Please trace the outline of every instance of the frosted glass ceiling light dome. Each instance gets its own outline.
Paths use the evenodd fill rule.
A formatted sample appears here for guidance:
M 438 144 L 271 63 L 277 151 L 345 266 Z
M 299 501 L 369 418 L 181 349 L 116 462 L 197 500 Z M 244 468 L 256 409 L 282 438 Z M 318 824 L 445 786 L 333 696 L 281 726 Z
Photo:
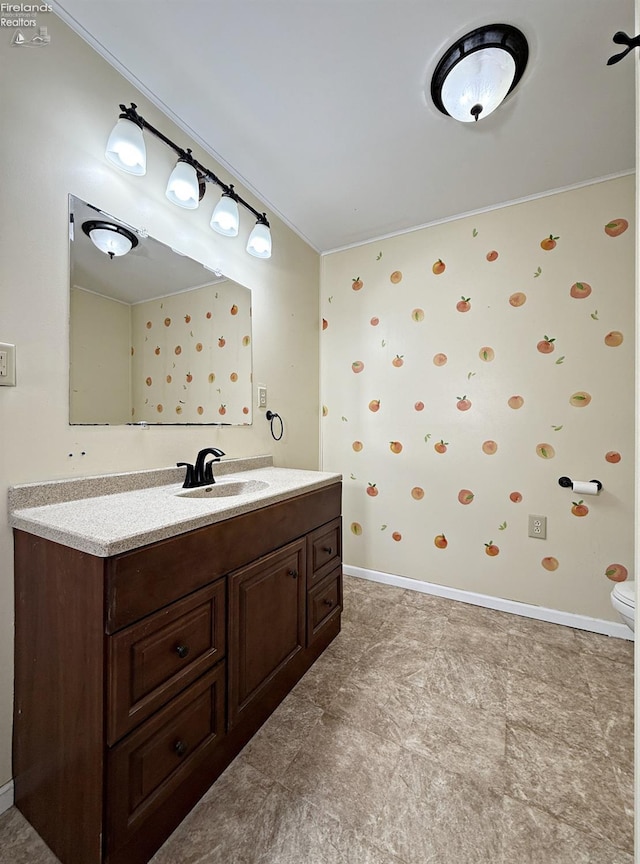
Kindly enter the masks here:
M 117 167 L 126 172 L 140 177 L 146 173 L 146 148 L 141 127 L 134 121 L 121 114 L 109 137 L 106 147 L 105 154 L 106 158 Z
M 268 220 L 267 222 L 265 213 L 258 220 L 249 237 L 246 248 L 247 252 L 255 257 L 262 259 L 266 259 L 271 257 L 272 247 L 272 240 Z
M 474 122 L 491 114 L 515 87 L 521 78 L 528 60 L 528 45 L 525 37 L 517 28 L 503 24 L 495 24 L 478 28 L 460 39 L 449 48 L 437 65 L 431 83 L 431 95 L 437 109 L 462 122 Z
M 83 223 L 81 228 L 99 250 L 108 255 L 112 259 L 126 254 L 138 245 L 138 239 L 132 232 L 122 226 L 104 221 L 91 220 Z
M 239 216 L 238 205 L 233 192 L 233 185 L 231 185 L 228 192 L 224 192 L 214 210 L 211 218 L 210 227 L 219 233 L 225 236 L 237 236 L 239 229 Z
M 173 203 L 185 209 L 195 209 L 199 206 L 200 194 L 200 183 L 196 169 L 190 162 L 183 159 L 179 159 L 170 176 L 166 190 L 166 197 Z

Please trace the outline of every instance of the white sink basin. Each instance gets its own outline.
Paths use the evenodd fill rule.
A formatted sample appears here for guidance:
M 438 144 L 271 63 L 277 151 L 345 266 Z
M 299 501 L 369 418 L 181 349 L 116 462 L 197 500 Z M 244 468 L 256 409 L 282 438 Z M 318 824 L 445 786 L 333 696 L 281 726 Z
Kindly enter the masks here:
M 208 499 L 235 496 L 252 493 L 266 489 L 270 485 L 266 481 L 258 480 L 243 480 L 231 481 L 219 480 L 212 485 L 204 486 L 192 489 L 185 489 L 175 494 L 179 497 L 188 498 Z

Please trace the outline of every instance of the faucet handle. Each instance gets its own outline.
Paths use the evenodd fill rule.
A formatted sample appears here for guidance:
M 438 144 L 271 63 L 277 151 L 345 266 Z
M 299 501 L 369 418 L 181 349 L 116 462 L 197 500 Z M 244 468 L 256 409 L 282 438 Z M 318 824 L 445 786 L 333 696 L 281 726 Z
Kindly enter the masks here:
M 195 484 L 195 472 L 193 464 L 182 462 L 176 463 L 176 467 L 186 467 L 186 473 L 183 488 L 192 488 Z

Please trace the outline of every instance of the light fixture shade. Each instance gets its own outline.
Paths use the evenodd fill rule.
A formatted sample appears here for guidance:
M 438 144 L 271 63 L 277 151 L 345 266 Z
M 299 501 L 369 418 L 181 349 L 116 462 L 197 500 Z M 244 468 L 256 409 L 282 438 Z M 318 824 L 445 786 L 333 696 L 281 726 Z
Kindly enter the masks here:
M 196 209 L 199 204 L 199 180 L 195 167 L 184 160 L 179 160 L 171 173 L 166 190 L 166 197 L 173 203 L 185 209 Z
M 106 146 L 105 155 L 110 162 L 123 171 L 140 177 L 146 173 L 146 149 L 142 129 L 134 122 L 125 118 L 119 118 L 110 135 Z
M 237 203 L 231 195 L 224 192 L 213 212 L 210 224 L 210 227 L 222 235 L 227 236 L 237 236 L 239 229 L 239 213 Z
M 83 231 L 91 240 L 98 249 L 112 258 L 127 254 L 130 250 L 138 245 L 138 239 L 132 232 L 122 226 L 109 222 L 94 220 L 89 220 L 82 224 Z
M 515 62 L 509 53 L 499 48 L 486 48 L 470 54 L 453 67 L 443 84 L 441 94 L 442 102 L 448 114 L 454 118 L 463 122 L 473 122 L 480 116 L 484 118 L 495 110 L 509 93 L 515 74 Z M 472 111 L 477 105 L 481 108 L 480 112 Z
M 431 95 L 437 109 L 462 122 L 473 122 L 485 117 L 494 111 L 519 82 L 528 61 L 528 45 L 525 37 L 517 28 L 503 24 L 493 24 L 479 28 L 465 35 L 447 50 L 436 67 L 431 84 Z
M 264 222 L 258 221 L 254 227 L 248 239 L 246 251 L 255 257 L 262 259 L 266 259 L 271 257 L 272 247 L 272 240 L 269 226 Z

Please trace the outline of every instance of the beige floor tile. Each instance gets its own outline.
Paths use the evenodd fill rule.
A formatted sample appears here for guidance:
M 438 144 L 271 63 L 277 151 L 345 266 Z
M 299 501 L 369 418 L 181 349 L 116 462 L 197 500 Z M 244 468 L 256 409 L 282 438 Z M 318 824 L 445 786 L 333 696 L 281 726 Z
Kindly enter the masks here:
M 361 828 L 367 825 L 385 791 L 402 752 L 397 744 L 354 726 L 344 720 L 325 714 L 309 735 L 308 741 L 295 758 L 282 782 L 286 788 L 353 828 Z
M 504 791 L 505 775 L 506 720 L 503 714 L 497 714 L 441 696 L 424 696 L 417 704 L 404 747 L 436 760 L 444 768 L 471 777 L 500 793 Z
M 634 641 L 620 639 L 586 631 L 574 630 L 574 637 L 579 650 L 586 653 L 595 654 L 601 657 L 618 662 L 633 664 L 634 660 Z
M 581 659 L 583 667 L 583 672 L 588 683 L 589 689 L 595 701 L 603 711 L 607 710 L 622 712 L 633 716 L 634 708 L 634 667 L 624 663 L 612 662 L 606 658 L 592 654 L 582 654 Z
M 424 682 L 424 687 L 428 697 L 443 696 L 470 706 L 487 710 L 496 714 L 504 714 L 506 707 L 506 682 L 507 672 L 503 667 L 457 652 L 449 652 L 442 647 L 436 650 L 433 660 L 430 664 Z
M 527 636 L 511 632 L 509 636 L 508 649 L 510 662 L 509 666 L 510 670 L 532 678 L 537 678 L 561 687 L 586 693 L 587 680 L 582 660 L 584 656 L 577 651 L 532 639 Z
M 541 810 L 526 805 L 505 797 L 504 806 L 504 864 L 569 864 L 633 864 L 633 856 L 616 848 L 608 841 L 599 839 L 584 833 Z
M 404 605 L 441 615 L 447 616 L 456 602 L 449 599 L 425 593 L 411 589 L 407 589 L 403 591 L 402 597 L 400 602 Z
M 509 670 L 507 680 L 507 704 L 506 717 L 509 722 L 525 727 L 540 734 L 572 745 L 576 745 L 606 754 L 605 734 L 594 710 L 594 702 L 587 688 L 582 691 L 570 690 L 553 684 L 538 678 L 534 678 Z
M 54 855 L 27 821 L 15 807 L 11 808 L 0 816 L 0 864 L 59 864 L 59 859 Z
M 291 692 L 244 748 L 241 755 L 248 763 L 271 779 L 279 779 L 286 770 L 306 740 L 311 731 L 323 714 L 323 710 L 312 702 Z
M 500 627 L 494 627 L 484 621 L 475 621 L 466 615 L 461 616 L 453 612 L 448 619 L 439 646 L 443 651 L 460 653 L 498 666 L 507 667 L 510 662 L 508 647 L 508 632 Z
M 356 728 L 363 729 L 399 744 L 405 744 L 421 693 L 420 687 L 393 678 L 383 671 L 372 667 L 364 669 L 358 665 L 338 691 L 334 699 L 329 705 L 328 713 L 351 724 Z
M 260 850 L 255 864 L 404 864 L 397 859 L 374 848 L 349 827 L 345 827 L 339 819 L 326 813 L 322 809 L 279 785 L 277 785 L 268 796 L 261 810 L 258 830 L 255 837 L 256 849 Z
M 378 640 L 396 639 L 400 638 L 420 643 L 424 646 L 434 648 L 439 646 L 443 639 L 447 626 L 447 617 L 438 611 L 432 611 L 419 608 L 409 607 L 405 604 L 398 604 L 389 617 L 378 630 Z
M 467 777 L 447 770 L 434 760 L 416 753 L 404 751 L 396 770 L 388 780 L 385 798 L 370 809 L 373 816 L 367 835 L 371 843 L 410 864 L 494 864 L 501 861 L 502 849 L 501 833 L 502 815 L 502 797 Z
M 507 725 L 507 794 L 513 798 L 543 810 L 583 832 L 607 841 L 628 854 L 633 851 L 633 821 L 625 813 L 625 803 L 621 796 L 610 760 L 605 756 L 592 751 L 570 746 L 517 725 Z
M 254 819 L 266 797 L 273 787 L 274 783 L 245 761 L 241 753 L 231 764 L 191 812 L 183 821 L 151 860 L 151 864 L 225 864 L 232 861 L 236 864 L 252 864 L 254 853 Z

